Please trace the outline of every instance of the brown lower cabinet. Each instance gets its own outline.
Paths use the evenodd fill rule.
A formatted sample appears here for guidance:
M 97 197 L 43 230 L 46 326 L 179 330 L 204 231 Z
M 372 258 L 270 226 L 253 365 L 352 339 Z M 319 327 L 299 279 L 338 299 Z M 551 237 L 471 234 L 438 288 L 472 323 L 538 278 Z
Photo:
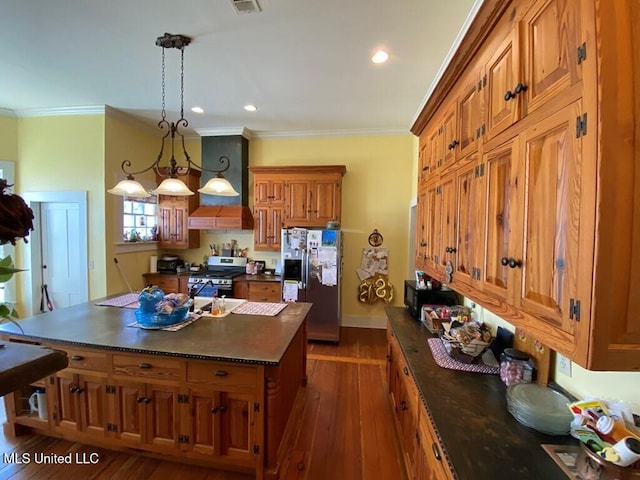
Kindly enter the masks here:
M 49 345 L 53 348 L 68 351 L 69 367 L 5 397 L 9 423 L 16 434 L 24 427 L 31 427 L 42 433 L 119 449 L 127 447 L 207 463 L 213 466 L 256 472 L 256 478 L 264 477 L 265 435 L 265 407 L 261 399 L 265 398 L 264 366 L 130 353 L 123 354 L 86 348 L 68 349 L 60 345 Z M 46 388 L 49 418 L 43 421 L 29 411 L 28 397 L 37 387 Z M 271 437 L 283 433 L 284 425 L 275 425 Z
M 189 276 L 187 275 L 152 273 L 148 273 L 143 275 L 145 279 L 145 283 L 157 286 L 166 294 L 171 293 L 183 293 L 188 294 L 188 282 Z
M 390 325 L 387 325 L 387 371 L 388 389 L 393 410 L 395 422 L 402 450 L 408 479 L 421 480 L 451 480 L 455 478 L 444 456 L 426 407 L 420 396 L 414 380 L 408 368 L 406 360 L 392 331 Z
M 282 299 L 281 282 L 273 281 L 233 281 L 233 294 L 234 298 L 243 298 L 255 302 L 280 302 Z

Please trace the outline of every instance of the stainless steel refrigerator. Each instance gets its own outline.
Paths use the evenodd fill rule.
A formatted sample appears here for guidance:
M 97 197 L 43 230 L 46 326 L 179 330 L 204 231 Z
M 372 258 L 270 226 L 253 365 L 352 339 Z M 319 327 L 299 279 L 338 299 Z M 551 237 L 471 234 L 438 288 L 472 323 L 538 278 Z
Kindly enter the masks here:
M 312 340 L 340 342 L 341 304 L 340 288 L 342 264 L 342 232 L 338 230 L 306 228 L 289 228 L 282 230 L 281 246 L 282 284 L 283 300 L 289 302 L 299 301 L 313 303 L 308 319 L 307 338 Z

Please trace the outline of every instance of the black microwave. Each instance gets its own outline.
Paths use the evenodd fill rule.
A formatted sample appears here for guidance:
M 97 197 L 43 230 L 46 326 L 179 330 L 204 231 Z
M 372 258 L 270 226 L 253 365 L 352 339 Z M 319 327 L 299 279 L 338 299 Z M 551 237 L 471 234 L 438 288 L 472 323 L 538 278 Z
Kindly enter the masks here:
M 453 290 L 420 289 L 416 288 L 417 284 L 415 280 L 405 280 L 404 285 L 404 303 L 411 315 L 418 321 L 421 319 L 421 308 L 424 304 L 447 305 L 457 305 L 459 302 L 456 294 Z

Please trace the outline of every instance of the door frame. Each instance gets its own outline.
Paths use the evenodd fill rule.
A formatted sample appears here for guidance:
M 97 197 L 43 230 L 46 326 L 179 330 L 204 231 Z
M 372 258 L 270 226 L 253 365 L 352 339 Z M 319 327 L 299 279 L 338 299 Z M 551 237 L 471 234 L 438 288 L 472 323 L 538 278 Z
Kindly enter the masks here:
M 88 245 L 87 191 L 61 191 L 57 192 L 26 192 L 22 195 L 24 199 L 34 212 L 34 225 L 38 225 L 40 212 L 39 203 L 73 203 L 79 206 L 79 231 L 78 246 L 80 253 L 81 276 L 85 288 L 82 301 L 89 301 L 89 268 Z M 39 295 L 41 279 L 39 274 L 33 271 L 32 265 L 41 265 L 41 245 L 42 241 L 39 230 L 35 229 L 29 236 L 30 242 L 25 244 L 24 257 L 24 267 L 28 270 L 21 275 L 23 296 L 26 310 L 25 316 L 30 316 L 38 313 L 40 300 Z

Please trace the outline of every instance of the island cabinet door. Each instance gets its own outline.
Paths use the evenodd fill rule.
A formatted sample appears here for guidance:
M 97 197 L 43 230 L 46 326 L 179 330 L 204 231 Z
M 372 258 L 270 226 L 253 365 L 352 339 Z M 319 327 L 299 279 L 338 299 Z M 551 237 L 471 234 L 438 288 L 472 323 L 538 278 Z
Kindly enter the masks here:
M 143 402 L 145 406 L 145 418 L 147 438 L 147 443 L 153 446 L 155 450 L 174 451 L 178 444 L 180 415 L 178 401 L 179 403 L 179 390 L 177 386 L 147 384 Z
M 55 412 L 55 421 L 56 427 L 60 432 L 68 431 L 82 432 L 95 437 L 105 437 L 107 432 L 107 419 L 108 415 L 106 391 L 106 374 L 76 374 L 63 371 L 57 374 L 56 380 L 57 402 L 57 412 Z
M 253 437 L 254 426 L 255 422 L 254 413 L 256 406 L 254 395 L 245 393 L 229 392 L 220 392 L 220 439 L 221 455 L 241 461 L 251 462 L 255 455 L 259 454 L 258 445 Z
M 182 405 L 181 440 L 181 450 L 208 457 L 220 454 L 220 429 L 221 409 L 220 392 L 198 388 L 188 388 L 188 401 Z
M 145 417 L 146 409 L 145 399 L 146 387 L 143 382 L 121 380 L 117 380 L 110 388 L 109 402 L 110 434 L 116 437 L 124 444 L 131 446 L 139 446 L 146 442 Z

